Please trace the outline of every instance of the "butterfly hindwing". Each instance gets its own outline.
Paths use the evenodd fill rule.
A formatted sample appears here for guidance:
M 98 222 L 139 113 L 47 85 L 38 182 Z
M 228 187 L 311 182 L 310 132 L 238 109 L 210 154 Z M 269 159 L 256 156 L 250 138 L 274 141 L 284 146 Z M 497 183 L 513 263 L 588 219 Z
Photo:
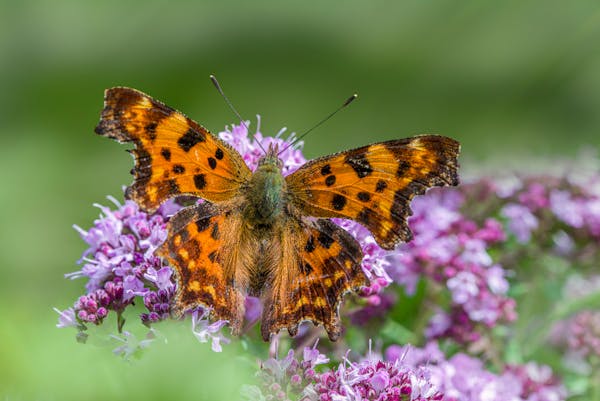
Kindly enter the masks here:
M 244 313 L 244 295 L 237 286 L 233 285 L 235 279 L 241 272 L 226 252 L 236 246 L 238 230 L 236 226 L 241 220 L 233 214 L 227 216 L 214 206 L 207 203 L 203 203 L 182 210 L 172 217 L 168 225 L 169 237 L 157 251 L 158 255 L 166 258 L 175 271 L 177 280 L 177 289 L 172 308 L 174 315 L 180 315 L 184 312 L 200 306 L 211 308 L 213 316 L 217 319 L 228 320 L 234 334 L 240 334 Z
M 411 240 L 411 234 L 406 219 L 411 215 L 410 202 L 413 196 L 423 194 L 429 187 L 453 185 L 458 185 L 457 158 L 460 147 L 458 142 L 447 137 L 432 135 L 424 135 L 411 138 L 378 143 L 363 147 L 316 159 L 307 163 L 286 178 L 288 189 L 292 204 L 303 214 L 318 217 L 337 217 L 353 219 L 368 228 L 383 249 L 393 249 L 398 242 Z
M 323 324 L 331 340 L 337 339 L 341 333 L 341 328 L 338 309 L 344 293 L 368 285 L 368 281 L 361 267 L 362 251 L 357 241 L 347 232 L 327 219 L 312 220 L 305 219 L 285 225 L 281 243 L 274 244 L 281 249 L 282 261 L 272 280 L 272 284 L 265 294 L 265 304 L 261 327 L 263 338 L 267 341 L 272 333 L 276 333 L 285 327 L 293 337 L 297 332 L 298 324 L 303 321 L 311 321 L 317 324 Z
M 136 147 L 132 150 L 135 160 L 135 167 L 132 171 L 136 181 L 127 189 L 127 196 L 137 202 L 144 210 L 153 211 L 163 202 L 172 196 L 184 194 L 198 196 L 213 202 L 224 201 L 234 196 L 240 187 L 249 177 L 251 173 L 239 153 L 230 146 L 184 115 L 141 92 L 129 88 L 117 87 L 106 90 L 104 108 L 95 133 L 124 142 L 133 142 Z

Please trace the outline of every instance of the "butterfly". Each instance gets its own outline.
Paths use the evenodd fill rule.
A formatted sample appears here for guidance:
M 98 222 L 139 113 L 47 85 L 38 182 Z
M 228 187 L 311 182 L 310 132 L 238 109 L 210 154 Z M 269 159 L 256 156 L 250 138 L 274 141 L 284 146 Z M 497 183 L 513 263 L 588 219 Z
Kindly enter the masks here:
M 341 335 L 339 308 L 344 294 L 370 284 L 361 266 L 363 255 L 360 243 L 329 218 L 352 219 L 368 229 L 380 247 L 391 251 L 398 243 L 412 239 L 406 219 L 411 215 L 410 200 L 434 186 L 453 186 L 458 184 L 457 162 L 460 146 L 457 141 L 444 136 L 426 135 L 378 143 L 318 158 L 306 163 L 284 178 L 277 146 L 270 146 L 253 173 L 235 149 L 183 114 L 139 91 L 124 86 L 105 90 L 104 107 L 95 133 L 123 142 L 134 142 L 134 183 L 126 189 L 126 197 L 133 200 L 145 211 L 152 212 L 168 199 L 184 195 L 201 198 L 206 201 L 182 209 L 168 221 L 168 237 L 155 253 L 166 259 L 175 272 L 177 287 L 171 310 L 176 317 L 199 306 L 211 308 L 212 317 L 228 321 L 234 335 L 240 335 L 244 316 L 244 300 L 247 295 L 260 296 L 264 304 L 261 322 L 261 333 L 264 341 L 284 328 L 294 337 L 301 322 L 308 321 L 323 325 L 332 342 Z

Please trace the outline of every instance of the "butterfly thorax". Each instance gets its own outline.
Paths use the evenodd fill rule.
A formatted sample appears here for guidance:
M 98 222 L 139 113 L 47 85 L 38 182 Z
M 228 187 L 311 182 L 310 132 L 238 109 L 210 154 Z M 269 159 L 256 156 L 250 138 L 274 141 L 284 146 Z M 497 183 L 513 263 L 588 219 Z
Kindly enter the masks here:
M 244 212 L 244 216 L 249 225 L 256 228 L 272 226 L 282 214 L 284 210 L 285 202 L 286 183 L 282 173 L 282 162 L 277 156 L 277 148 L 270 147 L 268 153 L 263 157 L 259 161 L 257 169 L 251 177 L 247 191 L 247 196 L 248 202 Z

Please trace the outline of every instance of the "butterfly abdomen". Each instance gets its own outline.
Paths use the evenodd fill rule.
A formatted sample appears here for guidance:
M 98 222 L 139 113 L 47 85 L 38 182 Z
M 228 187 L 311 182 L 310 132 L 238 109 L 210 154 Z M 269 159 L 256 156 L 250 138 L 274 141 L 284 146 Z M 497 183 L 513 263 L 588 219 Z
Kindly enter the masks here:
M 280 168 L 276 165 L 266 163 L 260 165 L 252 177 L 248 189 L 248 204 L 244 214 L 251 226 L 255 227 L 260 226 L 272 226 L 283 213 L 284 207 L 285 180 L 283 176 Z

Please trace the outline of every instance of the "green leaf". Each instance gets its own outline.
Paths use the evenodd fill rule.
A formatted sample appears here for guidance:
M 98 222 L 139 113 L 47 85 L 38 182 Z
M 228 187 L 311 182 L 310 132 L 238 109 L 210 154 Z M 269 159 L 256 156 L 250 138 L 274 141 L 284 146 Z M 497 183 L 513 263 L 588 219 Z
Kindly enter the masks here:
M 404 344 L 409 343 L 414 344 L 418 341 L 418 337 L 410 330 L 408 328 L 397 322 L 392 320 L 388 320 L 382 328 L 381 332 L 381 336 L 385 339 L 397 344 Z

